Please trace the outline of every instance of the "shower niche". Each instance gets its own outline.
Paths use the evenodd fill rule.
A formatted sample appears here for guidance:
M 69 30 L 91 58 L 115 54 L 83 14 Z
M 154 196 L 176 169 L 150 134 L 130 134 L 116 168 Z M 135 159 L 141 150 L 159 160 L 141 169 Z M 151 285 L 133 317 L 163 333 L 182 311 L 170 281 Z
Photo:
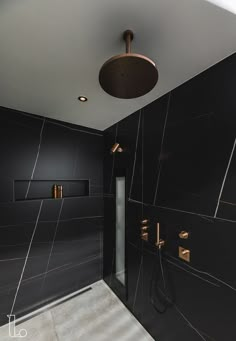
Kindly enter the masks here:
M 89 180 L 87 179 L 65 180 L 66 179 L 43 180 L 32 180 L 15 180 L 13 184 L 13 201 L 37 200 L 42 199 L 52 199 L 57 200 L 53 198 L 53 186 L 56 185 L 62 186 L 63 190 L 63 198 L 89 196 Z

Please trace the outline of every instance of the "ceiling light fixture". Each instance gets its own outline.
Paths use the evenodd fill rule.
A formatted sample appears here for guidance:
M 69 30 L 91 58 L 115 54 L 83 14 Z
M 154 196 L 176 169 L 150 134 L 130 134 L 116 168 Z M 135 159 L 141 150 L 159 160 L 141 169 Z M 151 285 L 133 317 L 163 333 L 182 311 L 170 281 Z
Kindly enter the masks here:
M 88 99 L 88 98 L 84 96 L 80 96 L 79 95 L 78 100 L 82 102 L 86 102 Z
M 158 80 L 158 72 L 155 63 L 147 57 L 141 54 L 131 53 L 131 42 L 134 36 L 133 32 L 130 30 L 126 30 L 123 35 L 123 38 L 126 43 L 126 53 L 114 56 L 105 62 L 102 67 L 99 74 L 99 81 L 101 86 L 104 90 L 106 92 L 112 96 L 125 99 L 137 98 L 146 94 L 154 88 Z

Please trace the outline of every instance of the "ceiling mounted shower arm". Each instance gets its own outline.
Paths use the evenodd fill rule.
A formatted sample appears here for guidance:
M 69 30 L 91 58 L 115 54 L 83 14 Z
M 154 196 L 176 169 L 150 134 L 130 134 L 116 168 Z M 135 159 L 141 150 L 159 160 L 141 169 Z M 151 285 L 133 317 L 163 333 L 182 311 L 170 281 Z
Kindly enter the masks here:
M 126 53 L 131 53 L 131 43 L 133 39 L 134 35 L 132 31 L 130 30 L 126 30 L 123 35 L 123 39 L 125 40 L 126 44 Z
M 134 37 L 132 30 L 126 30 L 123 35 L 123 39 L 126 46 L 126 52 L 109 58 L 102 66 L 99 73 L 99 82 L 104 91 L 108 93 L 108 94 L 117 98 L 128 99 L 136 98 L 142 96 L 143 96 L 153 89 L 158 80 L 158 71 L 155 64 L 151 59 L 144 55 L 131 52 L 131 43 Z

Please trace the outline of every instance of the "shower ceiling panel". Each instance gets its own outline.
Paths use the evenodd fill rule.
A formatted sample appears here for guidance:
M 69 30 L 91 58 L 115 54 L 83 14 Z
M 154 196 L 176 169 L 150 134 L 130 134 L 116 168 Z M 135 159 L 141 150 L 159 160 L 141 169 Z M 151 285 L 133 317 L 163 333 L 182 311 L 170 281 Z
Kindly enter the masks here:
M 236 51 L 236 17 L 233 13 L 204 0 L 141 0 L 103 0 L 97 1 L 77 0 L 43 0 L 39 1 L 27 0 L 16 1 L 12 0 L 2 0 L 0 4 L 0 105 L 16 109 L 102 130 L 149 103 Z M 107 59 L 123 50 L 124 46 L 122 35 L 127 28 L 132 29 L 136 35 L 132 45 L 132 51 L 147 55 L 156 63 L 159 73 L 159 82 L 149 94 L 136 99 L 122 99 L 114 98 L 104 92 L 99 85 L 98 76 L 100 67 Z M 88 100 L 84 102 L 78 101 L 78 96 L 86 96 Z

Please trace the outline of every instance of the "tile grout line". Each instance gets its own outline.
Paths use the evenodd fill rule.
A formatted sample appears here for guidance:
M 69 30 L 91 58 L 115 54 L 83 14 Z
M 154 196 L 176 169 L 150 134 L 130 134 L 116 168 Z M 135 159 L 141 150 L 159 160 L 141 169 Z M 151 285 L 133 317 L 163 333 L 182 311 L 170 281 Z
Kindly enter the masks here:
M 197 269 L 187 264 L 185 264 L 185 266 L 203 275 L 205 275 L 216 280 L 217 281 L 223 284 L 229 288 L 234 291 L 236 291 L 236 288 L 235 288 L 222 280 L 214 276 L 207 272 L 200 270 Z M 170 255 L 167 255 L 171 258 L 177 261 L 180 261 L 174 257 Z
M 187 318 L 180 310 L 176 304 L 174 303 L 173 305 L 174 307 L 177 311 L 187 323 L 189 327 L 193 329 L 201 338 L 202 340 L 207 341 L 197 328 L 192 325 L 192 324 Z M 164 287 L 165 289 L 165 278 L 163 268 L 163 266 L 161 254 L 161 249 L 159 252 L 160 263 L 162 278 Z M 163 295 L 165 296 L 164 292 Z
M 182 267 L 179 265 L 167 259 L 166 261 L 176 267 L 179 268 L 184 271 L 192 275 L 193 276 L 198 278 L 218 288 L 220 288 L 220 285 L 214 283 L 198 275 L 193 273 L 194 272 L 189 271 L 183 267 Z
M 39 155 L 41 147 L 42 140 L 42 136 L 45 123 L 45 119 L 44 118 L 41 129 L 40 134 L 38 149 L 35 161 L 32 172 L 30 180 L 28 184 L 27 190 L 25 196 L 25 198 L 26 200 L 30 189 L 31 183 L 32 179 L 33 181 L 34 174 L 38 160 Z
M 131 181 L 130 185 L 129 198 L 131 197 L 133 182 L 134 175 L 136 164 L 137 150 L 139 137 L 140 123 L 142 110 L 140 108 L 139 113 L 139 117 L 137 129 L 136 141 L 136 145 L 135 149 L 134 158 L 132 174 Z
M 36 119 L 42 121 L 42 120 L 46 120 L 48 124 L 49 123 L 55 125 L 61 126 L 66 128 L 70 130 L 77 131 L 83 133 L 85 133 L 99 136 L 103 137 L 103 134 L 101 134 L 93 132 L 87 131 L 80 129 L 73 128 L 69 126 L 64 125 L 64 124 L 53 122 L 51 118 L 38 117 L 32 114 L 28 114 L 17 110 L 18 114 L 29 117 L 33 119 Z M 69 123 L 68 121 L 68 124 L 72 124 L 74 123 Z
M 93 132 L 85 131 L 83 130 L 70 127 L 63 124 L 53 122 L 47 119 L 47 123 L 59 126 L 61 126 L 68 129 L 73 131 L 77 131 L 82 133 L 94 135 L 98 136 L 103 137 L 103 134 L 101 134 Z
M 187 318 L 180 310 L 175 303 L 174 306 L 176 310 L 182 317 L 187 323 L 189 327 L 195 331 L 201 338 L 202 340 L 207 341 L 197 328 L 193 326 L 193 325 Z
M 112 163 L 111 178 L 109 191 L 111 194 L 112 190 L 112 186 L 113 176 L 114 171 L 115 159 L 115 153 L 112 154 L 113 158 Z M 118 122 L 116 125 L 115 139 L 115 143 L 117 142 L 118 130 Z
M 62 266 L 54 268 L 48 271 L 47 273 L 45 272 L 39 274 L 22 280 L 21 285 L 23 286 L 29 282 L 30 281 L 32 281 L 38 278 L 39 279 L 41 279 L 42 276 L 46 274 L 47 275 L 48 273 L 50 277 L 51 273 L 58 270 L 58 272 L 70 270 L 71 269 L 86 264 L 95 260 L 100 259 L 100 255 L 99 254 L 95 256 L 94 255 L 87 258 L 79 263 L 74 264 L 72 263 L 65 264 Z M 11 290 L 15 288 L 16 287 L 12 285 L 11 287 L 3 288 L 5 287 L 0 287 L 0 292 L 3 292 Z M 67 268 L 63 269 L 61 268 L 65 267 Z M 69 267 L 66 267 L 67 265 Z M 71 265 L 72 264 L 74 265 Z
M 157 180 L 155 193 L 154 197 L 153 204 L 154 205 L 156 201 L 157 193 L 159 185 L 160 176 L 162 167 L 161 157 L 164 141 L 165 134 L 167 121 L 169 112 L 170 102 L 171 97 L 171 93 L 170 91 L 167 106 L 166 116 L 165 118 L 165 122 L 164 124 L 162 138 L 160 151 L 159 156 L 158 169 L 159 167 Z
M 214 219 L 226 222 L 235 223 L 236 221 L 236 220 L 231 220 L 223 218 L 210 216 L 205 214 L 200 213 L 196 213 L 188 211 L 180 210 L 163 206 L 158 206 L 151 204 L 147 203 L 143 203 L 140 201 L 129 198 L 128 201 L 131 202 L 136 203 L 142 205 L 149 206 L 162 209 L 170 210 L 178 212 L 185 213 L 192 215 L 198 216 L 204 219 L 208 218 L 213 219 Z
M 188 265 L 189 264 L 183 264 L 187 267 L 196 272 L 214 279 L 220 283 L 221 283 L 234 291 L 236 291 L 236 288 L 233 287 L 227 283 L 216 277 L 204 271 L 199 270 L 193 267 Z M 189 271 L 183 267 L 173 262 L 172 262 L 165 257 L 166 261 L 173 265 L 182 269 L 182 270 L 187 272 L 200 279 L 213 285 L 214 286 L 221 288 L 220 285 L 219 285 L 208 280 L 203 277 L 201 277 L 194 273 Z M 142 251 L 136 245 L 130 242 L 127 243 L 130 244 L 130 245 L 140 251 Z M 180 260 L 168 254 L 169 255 L 166 255 L 174 260 L 182 263 Z M 155 255 L 153 252 L 145 250 L 148 252 L 153 255 Z
M 85 217 L 77 217 L 73 218 L 65 219 L 60 220 L 60 222 L 67 222 L 77 220 L 89 219 L 104 218 L 104 216 L 87 216 Z M 19 226 L 27 224 L 31 224 L 35 222 L 33 221 L 29 221 L 27 222 L 23 222 L 19 224 L 7 225 L 0 225 L 0 229 L 2 228 L 6 228 Z M 56 220 L 41 220 L 43 221 L 39 221 L 39 223 L 53 223 L 58 221 Z
M 11 310 L 10 315 L 12 315 L 16 301 L 16 300 L 18 293 L 22 280 L 23 276 L 26 266 L 29 255 L 31 248 L 34 237 L 38 223 L 42 208 L 43 202 L 43 200 L 42 200 L 40 205 L 38 214 L 35 225 L 31 238 L 29 245 L 29 247 L 26 255 L 25 260 L 22 271 L 20 278 L 14 298 Z
M 143 264 L 143 255 L 141 255 L 141 259 L 140 263 L 138 276 L 137 281 L 135 292 L 134 300 L 132 308 L 133 312 L 135 307 L 136 302 L 138 289 L 139 283 L 141 272 L 141 271 Z
M 52 253 L 54 245 L 55 239 L 56 237 L 59 224 L 62 211 L 64 202 L 64 199 L 62 199 L 60 209 L 58 216 L 58 217 L 55 229 L 53 238 L 51 247 L 49 255 L 47 264 L 45 273 L 43 281 L 41 288 L 41 290 L 43 290 L 45 282 L 47 271 L 48 273 L 48 269 Z
M 223 179 L 223 181 L 219 195 L 216 208 L 214 216 L 215 218 L 217 215 L 218 210 L 220 201 L 224 187 L 227 176 L 231 163 L 232 158 L 234 153 L 236 142 L 236 137 L 235 139 L 232 150 L 230 156 L 226 170 L 225 175 Z

